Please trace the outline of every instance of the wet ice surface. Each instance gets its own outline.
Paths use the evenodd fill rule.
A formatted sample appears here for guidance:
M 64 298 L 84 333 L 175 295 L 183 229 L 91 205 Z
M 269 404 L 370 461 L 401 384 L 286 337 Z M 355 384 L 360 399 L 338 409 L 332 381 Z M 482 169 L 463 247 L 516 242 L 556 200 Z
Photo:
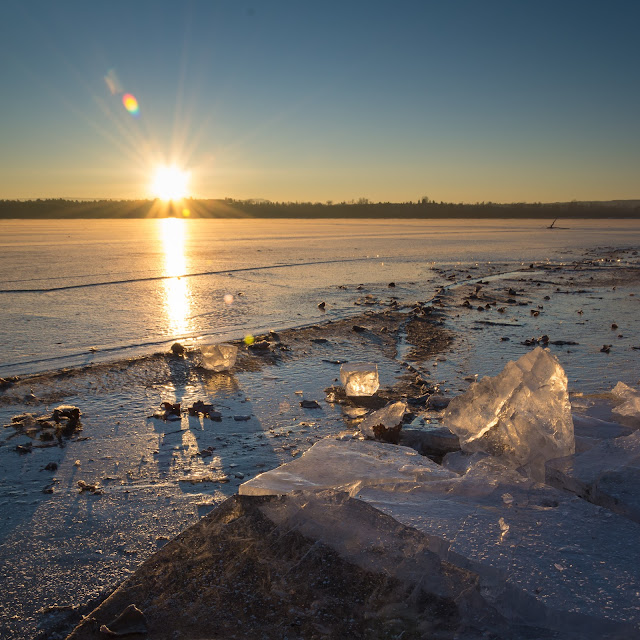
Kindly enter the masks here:
M 372 333 L 314 342 L 272 364 L 254 353 L 256 367 L 224 373 L 197 371 L 178 358 L 162 356 L 61 373 L 10 388 L 1 394 L 0 417 L 3 425 L 25 410 L 39 415 L 63 402 L 80 406 L 82 428 L 63 447 L 36 448 L 22 456 L 14 448 L 29 439 L 5 428 L 0 435 L 0 507 L 7 518 L 0 524 L 0 559 L 6 568 L 0 607 L 3 637 L 31 638 L 42 608 L 85 603 L 117 584 L 157 548 L 236 490 L 243 481 L 295 458 L 321 438 L 342 431 L 346 422 L 340 407 L 323 402 L 325 387 L 338 383 L 340 362 L 376 361 L 383 389 L 408 371 L 398 360 L 410 361 L 422 378 L 449 397 L 467 388 L 474 375 L 496 375 L 508 359 L 516 359 L 533 347 L 520 344 L 527 339 L 548 334 L 551 340 L 573 340 L 580 345 L 549 345 L 569 374 L 569 389 L 585 391 L 578 412 L 610 420 L 588 394 L 612 388 L 620 378 L 634 387 L 639 378 L 637 342 L 637 280 L 610 268 L 620 264 L 638 268 L 633 252 L 600 251 L 594 258 L 616 261 L 582 266 L 580 274 L 553 267 L 513 272 L 522 265 L 507 261 L 485 265 L 446 263 L 415 268 L 425 249 L 415 243 L 410 259 L 400 258 L 373 283 L 357 270 L 345 277 L 344 265 L 337 266 L 330 279 L 315 288 L 303 284 L 315 267 L 303 267 L 296 275 L 299 317 L 288 314 L 289 325 L 318 323 L 345 315 L 389 308 L 394 296 L 400 306 L 431 298 L 439 286 L 458 283 L 434 302 L 436 320 L 457 333 L 450 352 L 423 360 L 400 334 L 397 361 Z M 16 317 L 31 313 L 39 331 L 42 326 L 36 317 L 43 308 L 61 329 L 66 326 L 58 316 L 72 308 L 81 315 L 102 304 L 100 316 L 108 316 L 103 305 L 121 304 L 102 295 L 83 294 L 87 299 L 32 294 L 15 308 Z M 198 399 L 211 403 L 222 414 L 220 422 L 184 414 L 177 422 L 148 419 L 163 401 L 181 402 L 184 409 Z M 264 273 L 248 285 L 257 297 L 270 290 L 281 292 L 267 303 L 274 309 L 291 301 Z M 168 347 L 178 334 L 168 328 L 168 307 L 154 306 Z M 476 294 L 492 309 L 461 306 L 476 290 L 476 280 L 486 282 Z M 95 343 L 95 334 L 83 334 L 87 319 L 78 337 L 83 347 Z M 249 307 L 236 305 L 237 296 L 229 311 L 238 319 Z M 100 492 L 79 491 L 78 481 L 100 486 Z M 99 352 L 82 354 L 82 361 L 91 362 L 108 356 Z M 321 409 L 303 409 L 301 399 L 318 400 Z M 15 339 L 3 323 L 3 349 Z M 73 322 L 60 337 L 67 340 L 79 326 Z M 202 312 L 209 280 L 195 308 Z M 319 311 L 317 300 L 326 299 L 329 312 Z M 425 418 L 437 422 L 440 413 L 426 411 Z M 56 471 L 41 470 L 52 461 L 59 465 Z M 4 367 L 2 377 L 20 372 Z M 495 280 L 490 275 L 503 272 L 512 274 Z M 609 353 L 599 351 L 604 344 L 612 344 Z M 508 288 L 517 290 L 511 304 Z M 584 284 L 593 275 L 588 291 Z
M 0 376 L 10 375 L 127 357 L 142 352 L 152 352 L 176 339 L 209 342 L 223 341 L 269 330 L 301 325 L 354 313 L 353 286 L 394 282 L 396 287 L 386 292 L 402 301 L 427 300 L 441 281 L 461 274 L 483 276 L 515 269 L 534 261 L 570 263 L 583 258 L 584 248 L 629 246 L 638 230 L 637 221 L 572 221 L 570 230 L 549 231 L 541 221 L 466 220 L 463 225 L 442 220 L 420 221 L 327 220 L 319 221 L 268 220 L 179 220 L 173 218 L 153 220 L 0 221 Z M 584 304 L 584 323 L 591 321 L 591 300 L 578 301 L 572 311 Z M 377 305 L 365 296 L 374 291 L 361 291 L 361 305 Z M 561 287 L 566 290 L 570 274 L 561 274 Z M 325 312 L 316 307 L 324 299 L 327 303 Z

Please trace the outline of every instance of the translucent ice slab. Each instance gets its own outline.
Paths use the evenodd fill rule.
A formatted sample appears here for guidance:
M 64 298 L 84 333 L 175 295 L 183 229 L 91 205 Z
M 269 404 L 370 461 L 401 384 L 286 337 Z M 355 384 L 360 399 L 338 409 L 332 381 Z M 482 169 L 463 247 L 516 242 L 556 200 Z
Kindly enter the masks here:
M 260 495 L 285 494 L 295 490 L 316 490 L 328 488 L 339 488 L 350 491 L 365 486 L 406 482 L 421 482 L 427 479 L 449 478 L 455 475 L 410 448 L 376 442 L 353 440 L 342 441 L 331 438 L 325 438 L 306 451 L 303 456 L 272 470 L 259 475 L 241 485 L 238 492 L 242 495 Z
M 507 363 L 503 371 L 496 377 L 486 377 L 470 386 L 466 393 L 453 399 L 444 413 L 442 422 L 459 436 L 461 449 L 468 452 L 482 451 L 501 458 L 516 467 L 522 468 L 528 475 L 540 481 L 544 481 L 544 465 L 547 460 L 572 454 L 575 450 L 574 431 L 567 389 L 567 377 L 559 362 L 548 350 L 538 347 L 515 361 Z
M 551 629 L 558 637 L 588 639 L 636 637 L 640 630 L 640 610 L 637 597 L 637 576 L 640 563 L 639 524 L 567 493 L 538 483 L 503 465 L 497 457 L 477 455 L 462 477 L 415 455 L 409 455 L 403 448 L 376 442 L 326 440 L 314 445 L 303 457 L 243 484 L 239 493 L 258 495 L 334 487 L 345 491 L 426 536 L 428 549 L 454 565 L 478 573 L 483 597 L 506 617 Z M 351 548 L 357 548 L 357 534 L 354 530 Z

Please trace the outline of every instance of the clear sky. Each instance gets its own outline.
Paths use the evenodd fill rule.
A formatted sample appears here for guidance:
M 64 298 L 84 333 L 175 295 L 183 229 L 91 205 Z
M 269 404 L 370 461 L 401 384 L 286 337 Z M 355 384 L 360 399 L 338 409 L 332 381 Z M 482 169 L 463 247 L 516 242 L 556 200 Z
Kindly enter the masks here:
M 171 163 L 190 171 L 190 194 L 196 197 L 266 198 L 271 200 L 340 201 L 366 197 L 374 201 L 403 201 L 421 198 L 459 202 L 551 201 L 640 198 L 640 0 L 539 0 L 339 0 L 204 0 L 200 1 L 156 0 L 1 0 L 0 5 L 0 198 L 74 197 L 146 198 L 157 166 Z M 134 95 L 140 108 L 136 116 L 123 107 L 123 94 Z

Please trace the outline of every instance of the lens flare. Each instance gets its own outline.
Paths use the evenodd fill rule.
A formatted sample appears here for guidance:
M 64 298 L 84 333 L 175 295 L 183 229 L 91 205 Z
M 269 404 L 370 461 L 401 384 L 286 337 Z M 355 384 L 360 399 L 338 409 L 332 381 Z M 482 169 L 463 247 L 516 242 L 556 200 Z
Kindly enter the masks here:
M 253 335 L 249 334 L 245 336 L 244 341 L 246 345 L 250 345 L 254 343 L 255 341 L 255 339 Z
M 224 299 L 224 301 L 227 305 L 231 305 L 233 303 L 234 299 L 233 295 L 229 294 L 226 294 L 223 299 Z
M 131 94 L 127 93 L 122 96 L 122 102 L 126 110 L 131 114 L 138 117 L 140 111 L 138 102 L 136 98 Z

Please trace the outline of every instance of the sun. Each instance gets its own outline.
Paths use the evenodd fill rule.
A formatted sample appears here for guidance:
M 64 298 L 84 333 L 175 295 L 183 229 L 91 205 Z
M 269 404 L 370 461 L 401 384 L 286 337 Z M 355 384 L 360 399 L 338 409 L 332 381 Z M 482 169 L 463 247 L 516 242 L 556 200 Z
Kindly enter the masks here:
M 188 186 L 190 173 L 175 166 L 160 166 L 155 171 L 153 181 L 151 185 L 151 190 L 154 196 L 165 201 L 174 201 L 184 199 L 188 194 Z

